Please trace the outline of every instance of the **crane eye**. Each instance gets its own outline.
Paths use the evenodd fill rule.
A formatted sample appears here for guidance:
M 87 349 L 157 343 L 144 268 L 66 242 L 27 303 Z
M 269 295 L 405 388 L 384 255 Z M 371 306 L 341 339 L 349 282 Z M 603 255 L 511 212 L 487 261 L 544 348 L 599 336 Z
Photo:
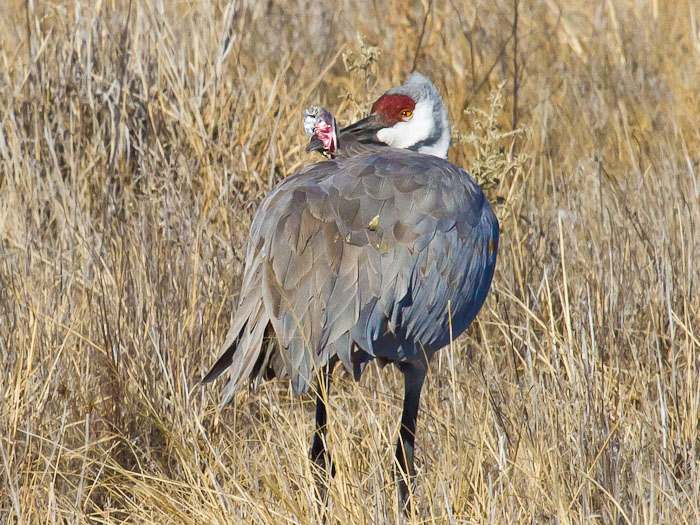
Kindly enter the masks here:
M 411 116 L 412 118 L 413 111 L 409 109 L 403 109 L 400 113 L 402 119 L 405 120 L 410 120 Z

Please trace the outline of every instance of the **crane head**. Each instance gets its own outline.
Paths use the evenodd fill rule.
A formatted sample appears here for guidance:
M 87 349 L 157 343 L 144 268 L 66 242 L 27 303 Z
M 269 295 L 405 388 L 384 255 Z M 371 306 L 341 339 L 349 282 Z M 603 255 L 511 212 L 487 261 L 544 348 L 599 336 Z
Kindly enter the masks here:
M 340 133 L 352 133 L 356 140 L 367 143 L 381 143 L 398 148 L 408 149 L 445 158 L 450 144 L 450 128 L 444 103 L 438 91 L 428 78 L 414 71 L 408 78 L 405 84 L 389 90 L 373 104 L 370 116 L 342 129 Z

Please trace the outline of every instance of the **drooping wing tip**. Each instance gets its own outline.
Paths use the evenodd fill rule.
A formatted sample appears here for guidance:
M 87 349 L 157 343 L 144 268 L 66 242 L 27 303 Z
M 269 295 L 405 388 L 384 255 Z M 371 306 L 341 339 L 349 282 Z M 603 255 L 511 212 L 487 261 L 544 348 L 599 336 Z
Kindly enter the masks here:
M 215 380 L 231 365 L 233 353 L 232 349 L 230 349 L 221 356 L 209 371 L 202 379 L 199 384 L 203 385 Z

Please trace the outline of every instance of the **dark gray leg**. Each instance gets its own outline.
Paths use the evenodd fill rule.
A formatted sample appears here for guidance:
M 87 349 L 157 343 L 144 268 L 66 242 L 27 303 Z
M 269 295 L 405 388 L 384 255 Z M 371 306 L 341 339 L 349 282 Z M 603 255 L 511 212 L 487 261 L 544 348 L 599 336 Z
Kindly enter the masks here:
M 399 504 L 403 507 L 406 513 L 410 513 L 411 507 L 409 485 L 415 475 L 414 462 L 414 446 L 417 415 L 422 386 L 426 375 L 426 370 L 410 364 L 402 364 L 400 368 L 404 376 L 405 390 L 400 432 L 396 449 L 396 459 L 398 467 L 395 471 L 398 487 Z
M 327 475 L 334 476 L 335 469 L 329 454 L 325 447 L 324 440 L 327 424 L 327 408 L 326 404 L 330 387 L 331 367 L 325 367 L 321 373 L 321 380 L 318 385 L 315 393 L 316 397 L 316 425 L 309 457 L 318 468 L 315 473 L 318 491 L 322 499 L 325 497 L 325 489 L 327 485 Z

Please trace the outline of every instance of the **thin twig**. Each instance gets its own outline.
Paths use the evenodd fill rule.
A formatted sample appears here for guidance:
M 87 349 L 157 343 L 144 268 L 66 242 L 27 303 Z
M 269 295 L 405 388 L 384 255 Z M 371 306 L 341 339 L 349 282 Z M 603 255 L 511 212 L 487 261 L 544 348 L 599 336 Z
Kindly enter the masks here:
M 512 29 L 513 47 L 513 98 L 512 121 L 512 130 L 517 129 L 518 117 L 517 109 L 518 107 L 518 93 L 519 89 L 518 68 L 518 31 L 519 9 L 519 0 L 513 0 L 514 16 Z
M 417 60 L 424 36 L 427 24 L 427 20 L 430 14 L 432 6 L 432 0 L 430 0 L 424 17 L 422 26 L 421 30 L 414 55 L 414 58 L 411 70 L 412 72 L 416 70 Z
M 121 52 L 121 56 L 119 68 L 120 80 L 120 90 L 119 92 L 120 100 L 116 108 L 116 113 L 117 133 L 115 145 L 113 151 L 113 156 L 110 163 L 112 173 L 114 173 L 116 164 L 116 159 L 118 152 L 119 145 L 122 139 L 122 127 L 121 123 L 122 117 L 122 108 L 126 97 L 124 90 L 126 81 L 128 53 L 126 47 L 128 32 L 132 11 L 132 6 L 133 0 L 129 0 L 127 15 L 121 37 L 120 48 Z
M 471 96 L 466 102 L 463 107 L 464 110 L 470 107 L 472 102 L 484 86 L 488 80 L 491 74 L 503 56 L 512 37 L 512 33 L 508 38 L 503 44 L 498 54 L 491 65 L 488 71 L 484 76 L 475 89 Z

